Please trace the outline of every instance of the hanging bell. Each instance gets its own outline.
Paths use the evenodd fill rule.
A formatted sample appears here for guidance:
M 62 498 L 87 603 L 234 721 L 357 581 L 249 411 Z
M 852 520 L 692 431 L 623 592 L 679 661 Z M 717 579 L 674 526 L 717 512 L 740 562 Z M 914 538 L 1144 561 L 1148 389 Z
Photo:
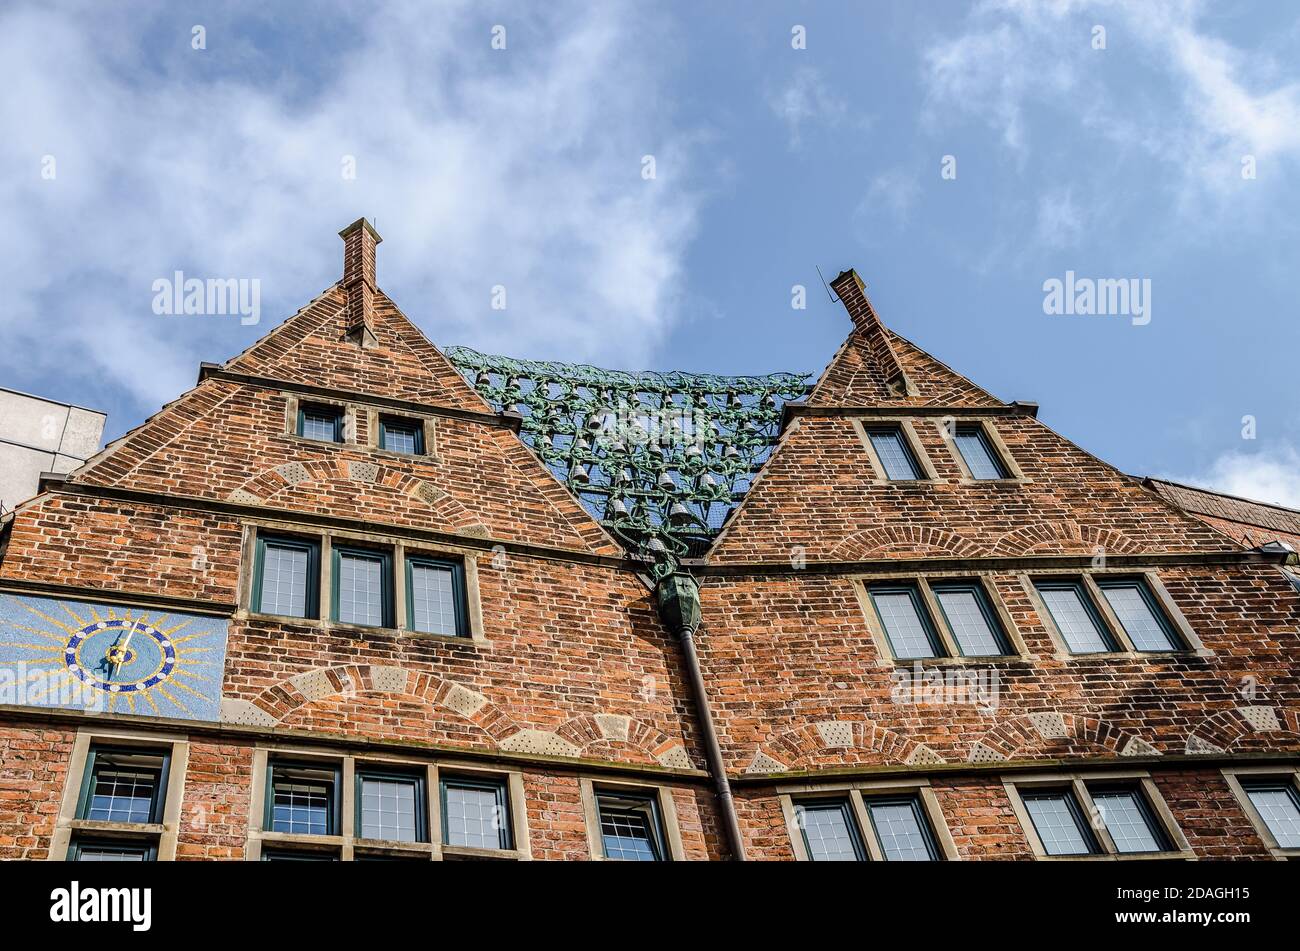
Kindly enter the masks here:
M 662 490 L 671 492 L 676 490 L 677 486 L 671 475 L 666 471 L 662 471 L 659 476 L 656 483 L 658 488 Z
M 487 369 L 478 370 L 475 376 L 475 386 L 480 388 L 491 385 L 491 374 Z
M 740 453 L 734 445 L 728 444 L 723 454 L 723 460 L 732 460 L 740 457 Z
M 606 511 L 606 517 L 629 518 L 630 514 L 622 498 L 615 497 L 610 503 Z
M 674 502 L 670 508 L 668 517 L 670 524 L 678 527 L 694 523 L 694 517 L 688 508 L 682 502 Z
M 646 547 L 648 551 L 656 555 L 664 554 L 668 554 L 668 549 L 661 539 L 656 536 L 651 538 Z
M 590 481 L 590 475 L 585 465 L 579 464 L 570 468 L 569 477 L 570 481 L 581 484 L 588 484 Z
M 699 489 L 703 491 L 710 491 L 716 489 L 717 483 L 710 473 L 706 473 L 701 476 L 698 482 Z

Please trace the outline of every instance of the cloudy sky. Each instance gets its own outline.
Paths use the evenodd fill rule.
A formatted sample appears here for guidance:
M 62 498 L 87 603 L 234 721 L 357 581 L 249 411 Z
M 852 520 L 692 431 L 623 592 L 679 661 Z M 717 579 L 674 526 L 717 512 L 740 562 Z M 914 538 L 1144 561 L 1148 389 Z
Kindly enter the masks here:
M 113 437 L 194 383 L 199 361 L 224 361 L 339 278 L 342 226 L 365 214 L 381 231 L 380 283 L 436 343 L 618 367 L 729 372 L 820 371 L 849 328 L 817 277 L 857 267 L 886 323 L 1003 398 L 1039 401 L 1046 422 L 1126 471 L 1207 483 L 1230 492 L 1300 505 L 1296 290 L 1300 218 L 1300 9 L 1272 2 L 933 2 L 685 3 L 375 2 L 363 4 L 229 3 L 94 3 L 8 0 L 0 11 L 0 53 L 7 75 L 0 93 L 0 287 L 0 385 L 108 410 Z M 260 281 L 261 321 L 153 314 L 154 280 L 183 274 Z M 1044 282 L 1077 278 L 1150 280 L 1149 320 L 1044 313 Z M 793 286 L 807 287 L 807 308 L 791 307 Z M 506 309 L 492 308 L 495 286 L 506 288 Z

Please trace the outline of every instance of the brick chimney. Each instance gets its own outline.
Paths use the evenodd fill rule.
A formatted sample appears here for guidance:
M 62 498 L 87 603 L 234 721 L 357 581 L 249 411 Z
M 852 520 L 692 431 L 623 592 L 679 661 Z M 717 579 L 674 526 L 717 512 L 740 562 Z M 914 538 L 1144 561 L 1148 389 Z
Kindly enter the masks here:
M 338 233 L 345 243 L 342 285 L 347 295 L 344 317 L 344 336 L 364 349 L 375 348 L 378 344 L 375 332 L 376 247 L 383 239 L 365 218 L 360 218 Z
M 914 395 L 915 389 L 907 378 L 894 350 L 888 334 L 866 295 L 864 282 L 853 268 L 842 272 L 831 281 L 831 286 L 848 313 L 854 325 L 856 335 L 860 335 L 867 345 L 871 357 L 884 374 L 887 386 L 897 396 Z

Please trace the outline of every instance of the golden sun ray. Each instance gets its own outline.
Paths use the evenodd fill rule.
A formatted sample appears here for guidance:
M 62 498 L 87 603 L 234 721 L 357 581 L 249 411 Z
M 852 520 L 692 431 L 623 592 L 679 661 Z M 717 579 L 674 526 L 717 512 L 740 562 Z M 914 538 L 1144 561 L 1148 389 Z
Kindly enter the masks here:
M 186 669 L 182 669 L 178 667 L 171 674 L 172 678 L 184 677 L 203 682 L 211 682 L 213 678 Z
M 182 690 L 203 701 L 209 700 L 205 695 L 201 693 L 189 686 L 173 678 L 168 681 L 170 685 Z
M 23 630 L 41 637 L 46 638 L 59 644 L 66 644 L 68 638 L 47 631 L 15 623 L 10 624 L 16 629 Z
M 192 619 L 187 618 L 181 621 L 180 623 L 169 629 L 162 629 L 163 633 L 170 638 L 175 632 L 179 631 L 190 623 Z M 159 624 L 160 630 L 161 618 Z M 194 636 L 202 636 L 200 635 L 191 635 Z
M 61 608 L 76 622 L 78 628 L 86 626 L 87 621 L 71 609 L 67 602 L 60 601 L 59 603 Z
M 7 645 L 14 648 L 24 648 L 39 653 L 45 654 L 47 653 L 62 657 L 66 650 L 61 646 L 55 646 L 21 643 Z
M 156 690 L 186 715 L 191 715 L 191 711 L 177 698 L 168 691 L 165 686 L 160 684 L 154 688 Z
M 161 712 L 156 702 L 153 698 L 150 691 L 146 690 L 142 695 L 152 708 L 154 712 L 160 714 Z
M 30 613 L 52 624 L 70 635 L 77 633 L 77 630 L 59 621 L 36 608 L 24 602 L 12 599 Z
M 90 609 L 93 619 L 98 622 L 105 620 L 99 613 L 97 607 L 92 606 Z

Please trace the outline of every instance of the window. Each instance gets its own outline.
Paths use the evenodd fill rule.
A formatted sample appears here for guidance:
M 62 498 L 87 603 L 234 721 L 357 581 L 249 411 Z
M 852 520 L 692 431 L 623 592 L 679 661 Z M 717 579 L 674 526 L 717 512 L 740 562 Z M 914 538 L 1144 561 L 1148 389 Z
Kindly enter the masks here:
M 1129 773 L 1118 776 L 1087 778 L 1072 774 L 1006 785 L 1035 853 L 1042 857 L 1093 857 L 1112 858 L 1121 855 L 1167 857 L 1173 854 L 1190 855 L 1190 850 L 1148 776 Z
M 995 656 L 1013 654 L 1005 634 L 983 586 L 977 582 L 931 583 L 931 588 L 940 607 L 943 618 L 962 656 Z
M 313 404 L 304 404 L 299 408 L 297 434 L 305 438 L 321 441 L 339 443 L 343 441 L 343 411 L 337 407 Z
M 954 443 L 972 478 L 976 480 L 997 480 L 1009 478 L 1009 473 L 996 452 L 982 426 L 978 425 L 957 426 L 954 433 Z
M 1146 583 L 1140 579 L 1120 579 L 1099 578 L 1096 582 L 1135 650 L 1149 652 L 1180 650 L 1183 646 L 1174 631 L 1172 626 L 1158 606 Z
M 77 814 L 80 819 L 120 823 L 154 824 L 162 822 L 162 807 L 168 763 L 167 753 L 92 747 L 88 759 L 85 784 Z
M 314 618 L 318 615 L 319 597 L 319 545 L 314 542 L 297 539 L 258 535 L 252 601 L 255 610 L 261 613 L 301 618 Z
M 338 804 L 339 770 L 334 766 L 277 763 L 271 765 L 268 787 L 266 830 L 296 835 L 339 835 Z
M 261 861 L 283 861 L 292 862 L 315 861 L 337 861 L 336 857 L 327 853 L 305 852 L 297 852 L 289 850 L 275 849 L 263 849 L 261 857 Z
M 611 860 L 642 861 L 667 861 L 663 829 L 660 818 L 657 795 L 652 792 L 640 793 L 600 790 L 595 793 L 604 858 Z
M 891 481 L 901 481 L 918 480 L 922 478 L 920 468 L 900 427 L 868 428 L 867 433 L 868 437 L 887 479 Z
M 424 798 L 424 779 L 419 775 L 364 769 L 356 772 L 357 794 L 357 833 L 360 838 L 401 842 L 427 842 L 424 817 L 427 809 Z
M 1079 654 L 1111 652 L 1119 649 L 1107 629 L 1083 584 L 1071 581 L 1061 582 L 1038 582 L 1037 589 L 1040 596 L 1070 653 Z
M 424 440 L 423 425 L 420 421 L 388 416 L 380 416 L 379 447 L 390 452 L 419 455 L 424 453 Z
M 843 795 L 792 800 L 790 804 L 804 849 L 803 856 L 812 861 L 866 861 L 870 859 L 889 861 L 938 861 L 944 857 L 930 823 L 921 791 L 873 794 L 854 789 Z
M 68 856 L 68 861 L 87 862 L 141 862 L 154 861 L 156 857 L 156 847 L 149 844 L 135 844 L 104 840 L 88 839 L 77 837 L 72 840 Z
M 337 546 L 333 548 L 332 587 L 333 620 L 345 623 L 381 627 L 393 627 L 391 585 L 391 556 L 387 553 L 374 550 Z
M 465 579 L 463 562 L 410 556 L 406 561 L 407 624 L 410 630 L 427 633 L 464 636 L 468 634 Z
M 511 850 L 511 818 L 505 781 L 475 777 L 446 776 L 441 779 L 443 837 L 444 845 L 489 849 Z
M 914 585 L 873 585 L 870 589 L 871 599 L 891 651 L 898 659 L 915 659 L 942 656 L 942 650 L 932 623 L 924 606 L 918 590 Z
M 1242 778 L 1241 785 L 1250 803 L 1280 849 L 1300 849 L 1300 794 L 1293 779 L 1286 777 L 1266 777 L 1262 778 Z

